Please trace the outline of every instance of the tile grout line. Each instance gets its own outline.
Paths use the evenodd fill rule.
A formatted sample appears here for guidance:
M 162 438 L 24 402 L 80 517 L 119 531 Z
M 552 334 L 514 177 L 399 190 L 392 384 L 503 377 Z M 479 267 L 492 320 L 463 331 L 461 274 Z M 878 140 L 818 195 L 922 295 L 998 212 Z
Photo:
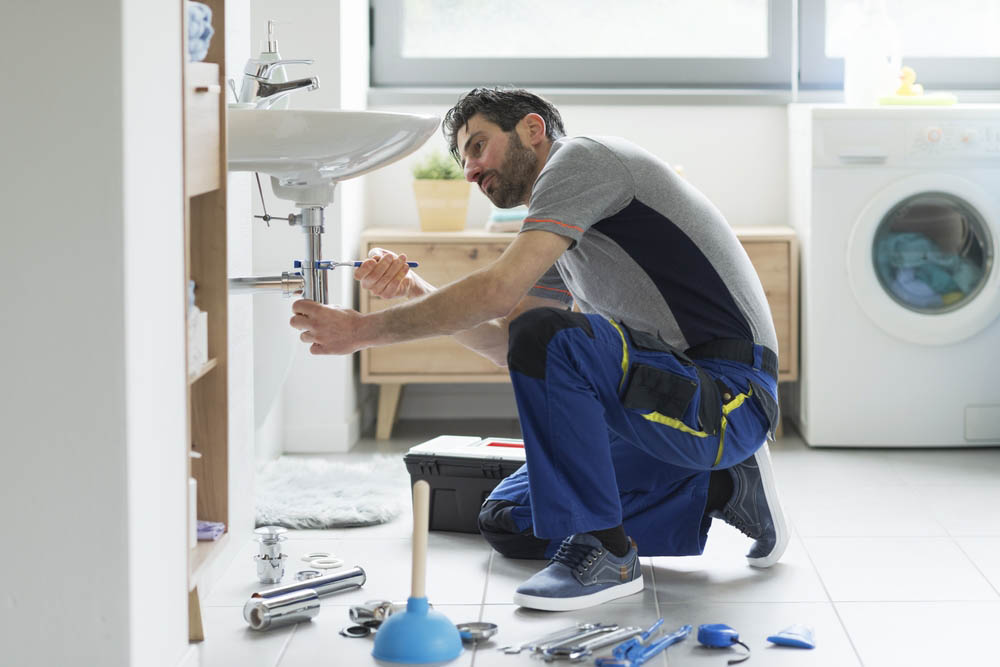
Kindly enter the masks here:
M 991 588 L 1000 596 L 1000 590 L 982 570 L 975 561 L 968 553 L 954 536 L 950 536 L 953 543 L 982 577 Z
M 297 631 L 299 625 L 297 622 L 293 627 L 288 637 L 282 647 L 278 655 L 274 664 L 274 667 L 280 667 L 280 664 L 283 659 L 292 640 Z
M 803 549 L 816 575 L 820 582 L 837 619 L 843 630 L 860 665 L 864 666 L 864 662 L 849 630 L 844 622 L 836 603 L 831 596 L 826 583 L 822 575 L 816 566 L 805 539 L 800 538 Z

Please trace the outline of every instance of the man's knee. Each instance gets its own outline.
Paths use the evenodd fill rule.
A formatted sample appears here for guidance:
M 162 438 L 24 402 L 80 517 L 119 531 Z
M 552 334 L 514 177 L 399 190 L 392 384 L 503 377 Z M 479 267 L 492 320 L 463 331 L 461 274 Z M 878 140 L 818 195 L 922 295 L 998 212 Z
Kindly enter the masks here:
M 594 337 L 593 330 L 589 321 L 585 315 L 557 308 L 537 308 L 526 311 L 510 323 L 508 345 L 508 368 L 534 378 L 544 378 L 549 341 L 560 331 L 575 328 L 583 329 L 590 338 Z
M 513 509 L 519 506 L 512 502 L 504 500 L 487 500 L 482 507 L 478 519 L 479 529 L 485 540 L 500 554 L 509 558 L 542 559 L 550 540 L 537 538 L 529 528 L 520 532 L 512 515 Z

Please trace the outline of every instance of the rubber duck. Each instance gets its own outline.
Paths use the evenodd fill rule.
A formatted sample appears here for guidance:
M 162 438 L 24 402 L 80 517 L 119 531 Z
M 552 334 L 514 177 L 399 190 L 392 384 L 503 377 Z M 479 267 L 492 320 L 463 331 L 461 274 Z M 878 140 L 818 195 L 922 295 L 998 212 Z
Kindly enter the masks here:
M 916 79 L 916 74 L 914 70 L 908 66 L 901 67 L 900 77 L 901 83 L 900 87 L 896 90 L 895 94 L 899 96 L 916 96 L 924 94 L 922 85 L 915 83 Z

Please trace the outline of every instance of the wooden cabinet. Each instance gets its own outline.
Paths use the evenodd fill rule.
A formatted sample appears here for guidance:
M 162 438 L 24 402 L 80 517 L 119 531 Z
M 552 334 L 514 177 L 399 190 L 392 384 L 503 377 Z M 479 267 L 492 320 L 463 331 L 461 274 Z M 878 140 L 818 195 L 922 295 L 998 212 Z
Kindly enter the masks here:
M 509 382 L 507 372 L 448 337 L 438 337 L 383 347 L 366 349 L 361 352 L 361 381 L 380 385 L 376 437 L 382 440 L 390 436 L 398 406 L 402 386 L 409 383 Z M 780 355 L 779 381 L 796 380 L 798 365 L 798 275 L 797 245 L 793 229 L 786 227 L 742 227 L 736 231 L 760 277 L 770 305 L 778 336 Z M 501 254 L 514 237 L 510 234 L 498 234 L 467 230 L 459 232 L 421 232 L 414 230 L 370 229 L 362 235 L 361 250 L 365 256 L 372 247 L 382 247 L 404 254 L 421 264 L 417 270 L 430 283 L 440 286 L 456 280 L 490 263 Z M 404 299 L 380 300 L 362 289 L 360 296 L 360 312 L 373 312 L 400 303 Z
M 208 362 L 199 368 L 188 368 L 188 447 L 200 457 L 189 459 L 189 475 L 197 480 L 196 518 L 229 524 L 228 491 L 228 317 L 226 170 L 225 159 L 226 141 L 225 102 L 222 94 L 224 47 L 224 2 L 220 0 L 202 0 L 212 8 L 215 33 L 205 62 L 188 63 L 186 44 L 181 44 L 184 119 L 185 279 L 196 283 L 195 297 L 198 308 L 208 314 Z M 203 639 L 198 588 L 199 576 L 210 561 L 223 550 L 229 534 L 217 542 L 198 542 L 197 548 L 189 550 L 189 640 L 196 641 Z M 185 6 L 181 1 L 182 25 L 187 25 Z

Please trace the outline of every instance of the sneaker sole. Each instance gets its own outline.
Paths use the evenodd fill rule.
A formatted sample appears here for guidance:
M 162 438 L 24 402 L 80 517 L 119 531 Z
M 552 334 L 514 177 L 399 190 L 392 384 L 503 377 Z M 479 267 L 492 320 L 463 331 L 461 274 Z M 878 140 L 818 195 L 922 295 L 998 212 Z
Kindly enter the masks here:
M 598 605 L 612 600 L 641 592 L 645 586 L 641 573 L 639 577 L 629 582 L 613 586 L 591 594 L 566 598 L 559 598 L 543 597 L 519 593 L 514 593 L 513 602 L 517 605 L 528 608 L 547 611 L 568 611 L 582 609 Z
M 785 551 L 790 537 L 781 506 L 776 487 L 769 449 L 766 442 L 755 452 L 755 458 L 762 481 L 765 497 L 772 516 L 776 539 L 775 546 L 767 556 L 756 558 L 748 557 L 748 561 L 751 566 L 759 568 L 766 568 L 776 564 Z

